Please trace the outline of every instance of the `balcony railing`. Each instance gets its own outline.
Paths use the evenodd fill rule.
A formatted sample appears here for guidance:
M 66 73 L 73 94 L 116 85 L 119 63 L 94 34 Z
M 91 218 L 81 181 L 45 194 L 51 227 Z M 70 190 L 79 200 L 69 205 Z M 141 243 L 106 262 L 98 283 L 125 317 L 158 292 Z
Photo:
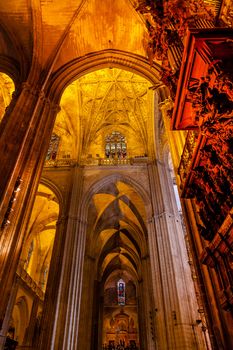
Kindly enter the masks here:
M 142 156 L 134 156 L 136 157 L 126 158 L 88 158 L 82 161 L 80 165 L 87 166 L 121 166 L 140 165 L 144 165 L 148 163 L 149 159 L 148 157 Z M 60 159 L 45 161 L 45 168 L 67 167 L 69 167 L 73 166 L 78 163 L 77 162 L 77 161 L 73 159 L 68 158 L 70 159 L 64 158 L 66 159 Z
M 23 267 L 19 265 L 17 269 L 17 274 L 18 276 L 29 288 L 30 289 L 42 300 L 44 300 L 44 293 L 40 287 L 37 284 L 31 277 Z
M 130 165 L 131 163 L 131 159 L 127 158 L 120 159 L 108 158 L 102 158 L 104 159 L 99 159 L 99 164 L 97 165 Z
M 61 159 L 50 160 L 46 160 L 44 165 L 46 168 L 49 167 L 70 167 L 74 165 L 75 163 L 76 165 L 76 160 L 69 158 L 59 158 Z

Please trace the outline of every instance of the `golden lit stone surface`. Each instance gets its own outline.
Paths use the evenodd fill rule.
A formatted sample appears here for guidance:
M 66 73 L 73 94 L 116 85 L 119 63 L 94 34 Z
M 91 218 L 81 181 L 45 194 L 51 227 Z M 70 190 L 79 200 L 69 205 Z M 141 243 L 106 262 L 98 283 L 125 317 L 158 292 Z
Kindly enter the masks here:
M 68 7 L 66 0 L 55 4 L 55 3 L 44 2 L 42 8 L 42 17 L 45 24 L 44 29 L 44 35 L 51 33 L 48 40 L 46 40 L 44 50 L 44 57 L 48 56 L 56 46 L 58 38 L 69 24 L 70 28 L 65 38 L 55 67 L 57 68 L 66 62 L 77 57 L 81 57 L 91 52 L 109 49 L 115 49 L 130 52 L 144 56 L 146 56 L 146 45 L 147 31 L 145 27 L 144 22 L 132 5 L 131 1 L 125 0 L 107 0 L 105 1 L 91 0 L 85 1 L 71 1 Z
M 136 11 L 132 2 L 128 0 L 108 0 L 104 1 L 92 0 L 87 0 L 69 1 L 65 0 L 57 1 L 46 0 L 34 1 L 32 4 L 24 0 L 15 0 L 8 2 L 1 2 L 0 8 L 0 12 L 6 26 L 11 28 L 13 32 L 17 33 L 17 38 L 24 50 L 24 54 L 30 62 L 33 57 L 40 67 L 44 67 L 48 66 L 53 58 L 55 58 L 53 69 L 55 70 L 70 61 L 78 57 L 81 57 L 91 52 L 95 52 L 100 50 L 113 49 L 131 52 L 146 57 L 146 44 L 148 35 L 144 21 L 138 12 Z M 39 46 L 33 51 L 33 45 L 39 41 Z M 11 50 L 11 43 L 6 50 Z M 33 36 L 29 33 L 34 29 Z
M 40 335 L 40 348 L 87 349 L 100 346 L 101 328 L 109 334 L 137 326 L 137 311 L 140 319 L 140 347 L 144 349 L 157 347 L 163 349 L 203 347 L 201 340 L 207 336 L 204 307 L 211 318 L 207 324 L 215 326 L 209 331 L 224 348 L 224 335 L 226 330 L 230 333 L 230 322 L 216 305 L 221 305 L 222 294 L 218 300 L 218 284 L 211 281 L 224 277 L 224 309 L 231 301 L 227 287 L 228 272 L 224 271 L 228 257 L 222 262 L 229 236 L 226 230 L 214 242 L 216 260 L 223 272 L 214 279 L 208 277 L 207 268 L 195 270 L 196 260 L 204 247 L 209 266 L 213 265 L 212 252 L 198 235 L 196 221 L 199 207 L 185 200 L 184 206 L 188 227 L 186 239 L 191 252 L 186 256 L 180 214 L 177 210 L 167 160 L 170 145 L 176 173 L 185 140 L 182 134 L 169 132 L 168 104 L 171 105 L 166 88 L 159 80 L 169 87 L 169 80 L 166 81 L 166 66 L 156 66 L 148 46 L 148 16 L 142 17 L 135 9 L 142 1 L 147 6 L 151 1 L 117 0 L 31 0 L 14 0 L 0 4 L 0 57 L 2 70 L 14 77 L 17 88 L 17 92 L 1 127 L 4 142 L 1 148 L 4 167 L 2 181 L 6 205 L 12 203 L 14 183 L 22 179 L 21 191 L 14 208 L 3 206 L 2 214 L 11 215 L 8 225 L 4 228 L 1 285 L 1 321 L 6 314 L 5 329 L 0 335 L 1 343 L 7 334 L 7 324 L 12 308 L 19 348 L 33 348 Z M 130 318 L 128 324 L 121 309 L 103 312 L 103 292 L 115 287 L 120 278 L 132 283 L 137 290 L 135 294 L 134 313 L 124 309 Z M 34 195 L 39 180 L 58 100 L 66 86 L 54 131 L 59 135 L 59 150 L 53 153 L 52 166 L 43 172 L 43 182 L 50 183 L 59 195 L 61 214 L 57 227 L 59 206 L 53 192 L 45 186 L 40 185 L 33 208 Z M 156 47 L 162 48 L 169 44 L 169 59 L 175 58 L 171 68 L 178 67 L 182 46 L 173 29 L 176 18 L 171 19 L 170 27 L 166 17 L 167 3 L 177 5 L 182 23 L 182 6 L 186 1 L 163 2 L 165 16 L 162 30 L 170 32 L 169 38 Z M 118 162 L 115 153 L 111 163 L 104 162 L 106 137 L 117 131 L 124 136 L 127 147 L 127 162 Z M 37 317 L 42 307 L 38 302 L 35 286 L 45 290 L 56 226 L 57 233 L 42 321 L 39 325 Z M 2 92 L 0 102 L 2 115 L 10 102 L 12 90 L 5 83 L 6 79 L 1 75 Z M 197 304 L 194 297 L 199 295 L 198 272 L 208 294 Z M 230 6 L 232 0 L 221 4 L 222 18 L 230 24 Z M 215 171 L 225 183 L 224 162 Z M 155 42 L 160 33 L 160 24 L 153 32 Z M 191 68 L 192 55 L 182 55 Z M 153 84 L 134 74 L 130 70 L 146 76 Z M 218 187 L 206 194 L 218 195 Z M 195 290 L 188 270 L 190 264 Z M 194 6 L 199 3 L 193 0 L 187 3 Z M 218 0 L 206 0 L 215 6 Z M 216 215 L 219 203 L 214 202 Z M 184 16 L 184 23 L 190 19 Z M 124 67 L 130 71 L 115 68 Z M 218 177 L 215 185 L 219 186 Z M 150 62 L 146 58 L 148 53 Z
M 6 107 L 9 106 L 10 102 L 11 102 L 12 94 L 14 91 L 15 90 L 14 83 L 11 78 L 7 75 L 1 72 L 0 73 L 0 122 L 5 112 Z
M 118 131 L 125 136 L 127 145 L 127 157 L 141 156 L 152 153 L 152 145 L 149 144 L 149 140 L 153 131 L 152 108 L 153 104 L 153 92 L 149 89 L 151 85 L 147 80 L 131 72 L 122 70 L 115 68 L 106 68 L 86 75 L 75 81 L 66 88 L 62 96 L 60 104 L 61 110 L 58 115 L 55 123 L 54 132 L 61 137 L 61 145 L 59 149 L 59 159 L 69 154 L 70 158 L 87 159 L 85 158 L 105 157 L 105 137 L 114 131 Z
M 40 286 L 41 283 L 44 290 L 46 281 L 41 282 L 43 275 L 45 269 L 49 267 L 52 251 L 56 228 L 56 222 L 58 217 L 59 207 L 57 200 L 53 192 L 47 187 L 41 184 L 40 183 L 28 226 L 28 229 L 25 238 L 25 242 L 22 254 L 21 255 L 21 261 L 25 269 L 28 273 Z
M 138 259 L 141 253 L 138 247 L 140 246 L 142 238 L 144 234 L 146 214 L 145 213 L 145 206 L 142 199 L 131 186 L 120 181 L 115 182 L 117 183 L 105 185 L 98 193 L 94 195 L 92 200 L 95 205 L 90 207 L 88 216 L 92 218 L 93 223 L 90 227 L 90 232 L 94 233 L 92 242 L 96 256 L 98 255 L 101 263 L 100 274 L 103 274 L 114 266 L 125 266 L 136 274 L 135 266 L 133 262 Z

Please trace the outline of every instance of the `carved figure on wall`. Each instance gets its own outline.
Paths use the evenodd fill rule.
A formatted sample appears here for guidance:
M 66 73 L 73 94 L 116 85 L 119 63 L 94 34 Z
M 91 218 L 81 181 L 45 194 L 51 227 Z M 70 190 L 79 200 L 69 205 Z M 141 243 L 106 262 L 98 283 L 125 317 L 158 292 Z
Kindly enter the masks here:
M 152 65 L 154 59 L 162 61 L 162 68 L 161 79 L 170 89 L 170 91 L 174 98 L 176 87 L 177 69 L 171 66 L 168 53 L 169 51 L 169 45 L 174 45 L 179 48 L 183 49 L 183 42 L 188 26 L 195 27 L 195 22 L 201 19 L 204 19 L 208 21 L 212 21 L 214 17 L 210 9 L 206 5 L 204 1 L 186 0 L 170 0 L 166 1 L 160 0 L 156 1 L 150 0 L 139 0 L 136 9 L 138 11 L 144 16 L 148 29 L 149 36 L 147 46 L 147 52 L 150 63 Z
M 211 240 L 217 232 L 227 215 L 231 209 L 233 200 L 233 101 L 233 87 L 231 71 L 226 75 L 224 71 L 224 60 L 215 59 L 209 67 L 207 76 L 196 79 L 191 79 L 189 85 L 188 90 L 187 99 L 192 102 L 193 114 L 193 118 L 198 124 L 201 134 L 205 136 L 206 141 L 205 145 L 200 151 L 200 156 L 199 165 L 194 168 L 193 184 L 189 184 L 189 195 L 195 196 L 200 218 L 202 222 L 199 226 L 199 230 L 202 236 L 207 240 Z M 201 194 L 205 193 L 205 198 Z
M 59 146 L 60 141 L 60 137 L 57 135 L 53 133 L 51 137 L 51 138 L 48 150 L 46 157 L 46 161 L 53 160 L 55 160 L 56 159 Z
M 220 161 L 215 150 L 212 147 L 212 145 L 206 145 L 204 149 L 200 152 L 203 156 L 201 160 L 202 163 L 193 170 L 193 179 L 191 184 L 189 185 L 188 196 L 195 198 L 198 209 L 199 216 L 202 223 L 198 225 L 200 233 L 207 241 L 212 239 L 223 222 L 226 216 L 231 208 L 233 199 L 233 187 L 232 182 L 228 181 L 228 177 L 225 177 L 225 170 L 221 163 L 219 164 Z
M 214 128 L 213 133 L 219 125 L 224 126 L 224 130 L 228 123 L 232 125 L 233 109 L 233 84 L 229 76 L 220 69 L 220 64 L 223 62 L 219 60 L 215 60 L 208 70 L 208 75 L 199 79 L 190 79 L 187 98 L 192 101 L 192 106 L 195 119 L 203 133 L 211 132 L 211 128 Z
M 34 248 L 34 241 L 32 240 L 29 247 L 27 257 L 24 264 L 24 268 L 26 271 L 28 267 L 30 262 L 31 258 Z

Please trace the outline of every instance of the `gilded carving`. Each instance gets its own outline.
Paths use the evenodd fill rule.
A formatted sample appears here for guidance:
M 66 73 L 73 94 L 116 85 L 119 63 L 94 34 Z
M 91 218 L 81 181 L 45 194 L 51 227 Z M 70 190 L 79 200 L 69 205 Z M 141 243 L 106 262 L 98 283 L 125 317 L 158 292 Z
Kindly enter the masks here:
M 195 148 L 197 144 L 198 134 L 198 132 L 196 131 L 189 131 L 187 137 L 186 136 L 186 141 L 181 158 L 180 165 L 179 164 L 178 174 L 180 175 L 182 183 L 185 181 L 188 174 L 191 169 L 193 154 Z
M 220 18 L 224 23 L 225 24 L 230 27 L 233 27 L 233 0 L 224 0 L 221 9 Z
M 0 122 L 4 115 L 11 101 L 13 92 L 14 92 L 14 84 L 11 78 L 5 74 L 0 72 Z
M 205 1 L 199 1 L 191 0 L 187 1 L 183 0 L 174 0 L 164 1 L 160 0 L 155 2 L 151 0 L 147 1 L 143 0 L 139 0 L 138 5 L 136 9 L 144 16 L 148 28 L 149 38 L 147 46 L 147 53 L 151 66 L 154 60 L 158 60 L 162 61 L 161 68 L 161 80 L 170 90 L 172 97 L 174 97 L 178 80 L 181 54 L 180 54 L 183 50 L 183 41 L 188 27 L 196 27 L 198 21 L 203 20 L 212 22 L 214 15 L 211 10 L 211 7 L 207 5 Z M 176 46 L 176 52 L 172 51 L 172 46 Z

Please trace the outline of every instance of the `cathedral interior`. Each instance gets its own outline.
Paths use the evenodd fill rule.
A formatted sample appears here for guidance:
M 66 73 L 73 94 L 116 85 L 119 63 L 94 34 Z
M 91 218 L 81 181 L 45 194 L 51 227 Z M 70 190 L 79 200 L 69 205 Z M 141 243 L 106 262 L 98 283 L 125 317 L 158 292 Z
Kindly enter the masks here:
M 0 349 L 71 350 L 227 350 L 233 349 L 233 119 L 233 0 L 12 0 L 0 2 L 0 174 L 0 344 Z

